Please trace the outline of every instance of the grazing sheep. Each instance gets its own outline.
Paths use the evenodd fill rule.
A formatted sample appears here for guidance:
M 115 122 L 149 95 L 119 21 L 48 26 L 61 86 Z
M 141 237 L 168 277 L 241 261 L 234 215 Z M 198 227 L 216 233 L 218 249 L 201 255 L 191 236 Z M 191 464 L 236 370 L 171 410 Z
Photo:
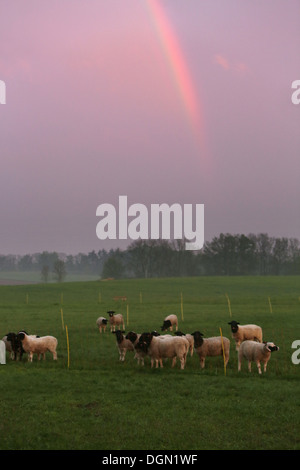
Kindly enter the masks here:
M 102 329 L 105 332 L 107 324 L 107 319 L 101 316 L 102 317 L 99 317 L 96 321 L 97 327 L 99 328 L 99 332 L 102 333 Z
M 176 315 L 170 315 L 165 318 L 162 326 L 161 329 L 163 331 L 167 330 L 169 327 L 170 331 L 173 331 L 173 326 L 175 326 L 177 332 L 178 328 L 178 319 Z
M 267 364 L 271 356 L 271 352 L 279 350 L 279 347 L 272 342 L 267 342 L 259 343 L 255 341 L 249 340 L 245 340 L 240 346 L 238 353 L 238 371 L 242 370 L 241 369 L 241 363 L 244 357 L 248 362 L 248 369 L 251 373 L 251 361 L 255 362 L 257 366 L 259 374 L 262 374 L 260 362 L 262 362 L 264 366 L 264 372 L 266 372 Z
M 157 369 L 160 362 L 160 367 L 163 367 L 162 360 L 164 358 L 172 358 L 172 367 L 174 367 L 177 357 L 179 358 L 181 365 L 181 369 L 184 369 L 186 361 L 186 357 L 188 350 L 188 341 L 183 337 L 175 337 L 171 336 L 168 338 L 163 338 L 160 336 L 155 336 L 151 333 L 142 333 L 136 346 L 136 349 L 140 349 L 150 356 L 151 362 L 151 367 L 153 367 L 155 361 Z
M 232 321 L 227 324 L 231 325 L 232 337 L 235 341 L 236 345 L 236 350 L 238 351 L 241 343 L 246 340 L 253 340 L 262 343 L 262 339 L 263 337 L 262 332 L 262 328 L 259 326 L 254 324 L 240 325 L 239 322 Z
M 223 356 L 222 337 L 223 341 L 225 360 L 225 364 L 226 366 L 229 360 L 230 346 L 230 341 L 228 338 L 219 336 L 217 337 L 202 338 L 203 334 L 198 331 L 196 331 L 192 334 L 194 338 L 194 347 L 198 355 L 200 360 L 200 364 L 201 368 L 205 368 L 205 360 L 207 356 L 213 357 L 214 356 Z
M 116 327 L 120 327 L 121 324 L 123 327 L 123 331 L 125 328 L 125 326 L 122 314 L 115 314 L 115 311 L 108 311 L 109 316 L 110 330 L 111 332 L 115 331 Z
M 185 336 L 189 343 L 189 351 L 191 356 L 193 356 L 194 348 L 194 336 L 191 334 L 184 334 L 184 333 L 180 331 L 176 331 L 175 334 L 179 336 Z
M 142 351 L 135 348 L 141 335 L 142 334 L 137 334 L 137 333 L 133 331 L 129 331 L 125 338 L 130 340 L 132 343 L 135 350 L 135 354 L 134 358 L 137 359 L 138 364 L 140 364 L 141 363 L 144 367 L 144 358 L 146 354 Z
M 134 347 L 132 342 L 122 334 L 126 332 L 124 331 L 118 330 L 116 331 L 111 332 L 116 335 L 117 347 L 118 347 L 119 355 L 119 360 L 121 361 L 125 361 L 125 356 L 127 351 L 134 351 Z
M 58 342 L 56 338 L 52 336 L 48 336 L 36 337 L 30 336 L 23 332 L 19 332 L 17 336 L 21 340 L 24 351 L 28 353 L 30 362 L 32 362 L 34 352 L 38 355 L 38 360 L 40 360 L 41 353 L 43 355 L 43 359 L 45 359 L 45 354 L 47 350 L 53 354 L 53 359 L 57 361 L 57 357 L 56 348 Z

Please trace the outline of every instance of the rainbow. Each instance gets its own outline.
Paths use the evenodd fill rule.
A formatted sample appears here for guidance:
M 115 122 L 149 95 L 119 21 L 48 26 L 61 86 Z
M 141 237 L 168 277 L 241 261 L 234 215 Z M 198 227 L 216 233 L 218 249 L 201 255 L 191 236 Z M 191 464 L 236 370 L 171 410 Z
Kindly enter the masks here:
M 200 102 L 189 70 L 178 40 L 161 4 L 156 0 L 146 0 L 146 4 L 151 18 L 156 30 L 162 48 L 168 64 L 187 119 L 190 127 L 196 140 L 204 151 L 204 125 L 202 115 L 200 108 Z

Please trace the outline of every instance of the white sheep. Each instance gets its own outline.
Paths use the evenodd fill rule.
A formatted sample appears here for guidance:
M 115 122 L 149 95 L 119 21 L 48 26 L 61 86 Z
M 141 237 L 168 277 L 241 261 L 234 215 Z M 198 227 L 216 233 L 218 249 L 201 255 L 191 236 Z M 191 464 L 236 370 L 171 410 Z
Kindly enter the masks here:
M 57 360 L 57 355 L 56 350 L 58 342 L 56 338 L 52 336 L 48 336 L 36 337 L 30 336 L 23 332 L 19 332 L 17 336 L 21 341 L 24 351 L 28 353 L 28 360 L 32 361 L 34 352 L 38 355 L 38 360 L 40 360 L 40 356 L 43 355 L 43 359 L 45 359 L 45 353 L 48 351 L 52 353 L 54 360 Z
M 248 369 L 251 373 L 251 362 L 255 362 L 257 366 L 259 374 L 262 374 L 260 362 L 262 362 L 264 366 L 264 372 L 266 372 L 267 364 L 271 356 L 271 352 L 279 350 L 279 347 L 272 342 L 259 343 L 255 341 L 249 340 L 245 340 L 240 346 L 238 353 L 238 371 L 242 370 L 241 369 L 241 363 L 243 358 L 248 361 Z
M 102 329 L 105 333 L 106 329 L 107 323 L 108 320 L 104 317 L 100 316 L 96 321 L 97 327 L 99 328 L 99 332 L 102 333 Z
M 216 337 L 202 338 L 203 334 L 197 330 L 192 334 L 194 338 L 194 347 L 199 357 L 201 369 L 205 367 L 205 360 L 207 356 L 211 357 L 218 356 L 223 356 L 223 349 L 224 347 L 225 364 L 226 366 L 229 360 L 230 348 L 230 341 L 228 338 L 219 336 Z
M 178 328 L 178 320 L 177 316 L 173 314 L 174 315 L 170 315 L 165 318 L 162 326 L 161 329 L 163 331 L 167 330 L 169 327 L 170 331 L 173 331 L 173 326 L 175 326 L 177 332 Z
M 235 341 L 236 345 L 236 350 L 238 351 L 241 343 L 246 340 L 252 340 L 261 343 L 263 338 L 262 329 L 260 326 L 254 324 L 240 325 L 239 322 L 232 321 L 227 323 L 231 326 L 232 337 Z
M 155 361 L 157 369 L 159 363 L 161 368 L 162 366 L 163 368 L 162 359 L 167 358 L 172 358 L 172 367 L 174 367 L 177 357 L 179 358 L 181 365 L 181 369 L 184 369 L 186 361 L 186 357 L 188 350 L 189 344 L 185 337 L 167 337 L 155 336 L 151 333 L 143 333 L 140 338 L 136 346 L 137 349 L 140 349 L 150 356 L 151 362 L 151 367 L 153 367 Z
M 126 332 L 124 331 L 118 330 L 116 331 L 111 332 L 116 335 L 117 347 L 118 347 L 119 355 L 119 360 L 121 361 L 125 361 L 126 352 L 129 351 L 134 351 L 134 347 L 132 342 L 122 334 Z
M 183 332 L 179 331 L 175 332 L 175 334 L 179 336 L 183 336 L 188 340 L 189 344 L 189 350 L 191 357 L 193 356 L 194 348 L 194 337 L 193 335 L 188 333 L 189 334 L 184 334 Z
M 125 327 L 123 316 L 122 314 L 115 314 L 115 311 L 108 311 L 109 316 L 110 330 L 111 332 L 115 331 L 116 327 L 120 327 L 121 324 L 122 326 L 124 331 Z

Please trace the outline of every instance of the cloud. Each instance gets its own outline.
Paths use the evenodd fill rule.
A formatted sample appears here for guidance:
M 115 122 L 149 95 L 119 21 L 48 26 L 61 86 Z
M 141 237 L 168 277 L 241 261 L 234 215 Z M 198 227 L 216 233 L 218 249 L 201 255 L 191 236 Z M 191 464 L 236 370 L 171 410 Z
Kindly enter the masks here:
M 230 67 L 228 60 L 225 57 L 218 54 L 217 53 L 214 57 L 214 61 L 224 69 L 229 71 Z
M 220 54 L 215 54 L 214 57 L 214 62 L 225 70 L 228 71 L 233 71 L 239 73 L 245 73 L 248 69 L 248 67 L 244 62 L 230 63 L 228 59 L 222 55 Z

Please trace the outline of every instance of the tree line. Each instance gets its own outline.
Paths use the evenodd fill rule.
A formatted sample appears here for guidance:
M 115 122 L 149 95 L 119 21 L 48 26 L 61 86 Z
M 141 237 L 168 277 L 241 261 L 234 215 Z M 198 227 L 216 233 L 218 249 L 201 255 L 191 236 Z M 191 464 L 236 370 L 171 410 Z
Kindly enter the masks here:
M 92 251 L 87 254 L 68 255 L 54 252 L 45 252 L 22 256 L 14 255 L 0 255 L 0 271 L 40 271 L 41 279 L 46 282 L 54 277 L 58 281 L 63 281 L 69 273 L 75 273 L 96 275 L 103 278 L 140 278 L 211 275 L 300 275 L 300 247 L 299 240 L 294 238 L 275 238 L 263 233 L 257 235 L 253 234 L 246 235 L 242 234 L 233 235 L 221 233 L 218 237 L 214 237 L 210 242 L 206 242 L 202 250 L 193 252 L 185 250 L 185 240 L 135 240 L 124 250 L 117 249 Z

